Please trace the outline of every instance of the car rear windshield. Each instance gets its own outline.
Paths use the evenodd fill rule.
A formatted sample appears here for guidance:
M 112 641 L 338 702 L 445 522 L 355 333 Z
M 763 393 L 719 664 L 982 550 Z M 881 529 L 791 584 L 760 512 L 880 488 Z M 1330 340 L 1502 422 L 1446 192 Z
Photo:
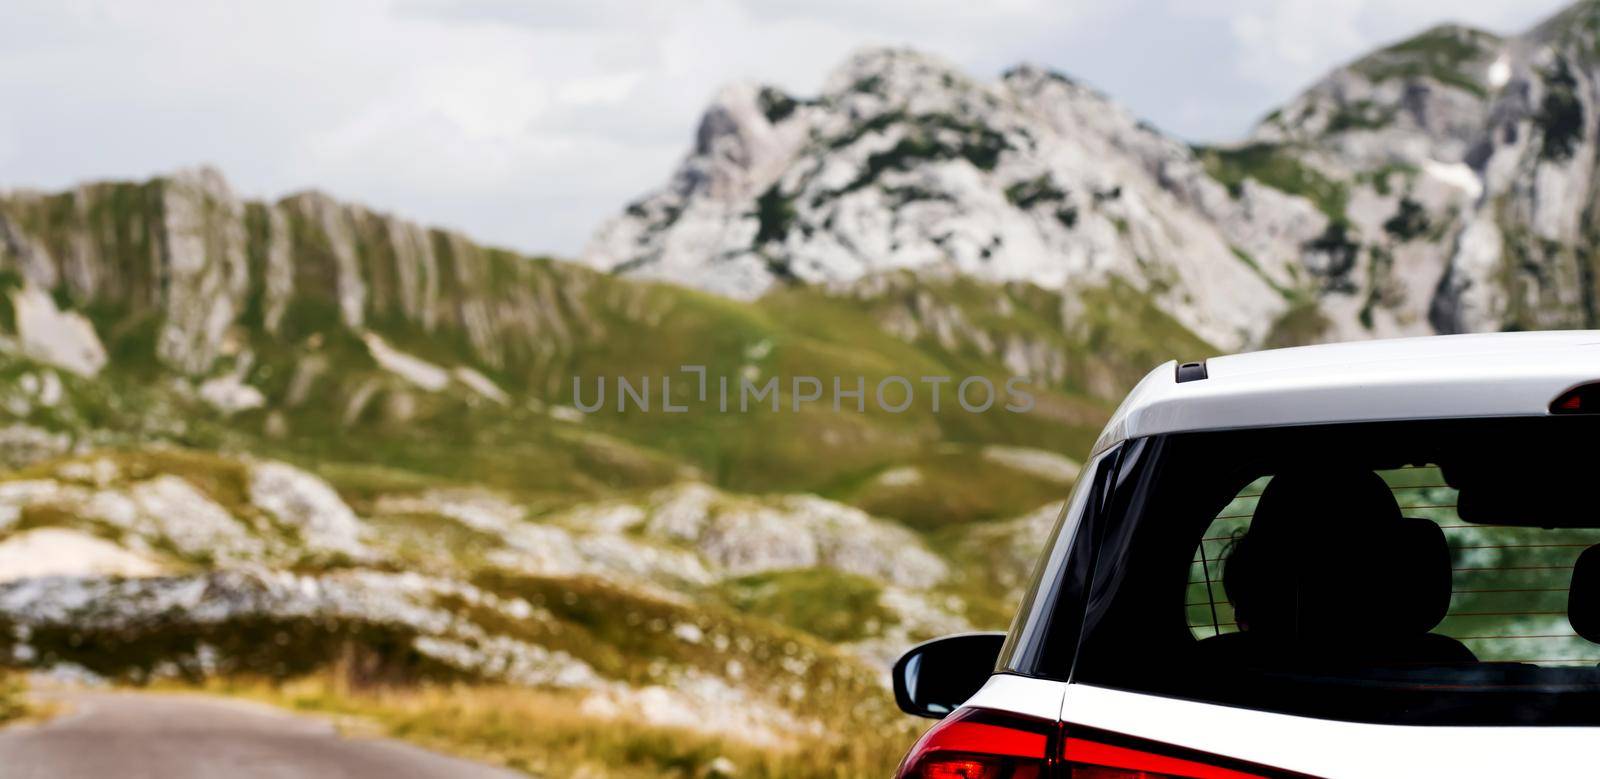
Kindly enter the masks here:
M 1073 542 L 1095 548 L 1087 593 L 1077 605 L 1083 615 L 1072 676 L 1077 681 L 1162 695 L 1325 718 L 1417 724 L 1600 724 L 1600 499 L 1599 419 L 1571 417 L 1385 423 L 1178 434 L 1140 441 L 1106 478 L 1105 498 Z

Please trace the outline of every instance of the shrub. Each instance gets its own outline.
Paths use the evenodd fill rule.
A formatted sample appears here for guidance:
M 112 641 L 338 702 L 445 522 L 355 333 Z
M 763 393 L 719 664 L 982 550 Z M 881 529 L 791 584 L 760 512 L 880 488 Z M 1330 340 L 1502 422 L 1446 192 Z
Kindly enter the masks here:
M 1558 60 L 1555 67 L 1543 73 L 1546 91 L 1535 119 L 1543 137 L 1540 153 L 1541 159 L 1561 163 L 1571 158 L 1583 132 L 1584 114 L 1582 105 L 1576 94 L 1577 84 L 1565 60 Z
M 1233 197 L 1241 196 L 1244 179 L 1252 179 L 1263 185 L 1308 199 L 1332 221 L 1345 222 L 1348 191 L 1344 184 L 1331 179 L 1296 159 L 1290 151 L 1275 144 L 1257 143 L 1235 148 L 1209 148 L 1199 150 L 1200 157 L 1210 175 L 1228 188 Z
M 799 102 L 787 94 L 772 87 L 763 87 L 758 94 L 757 99 L 765 117 L 772 124 L 778 123 L 789 117 L 797 109 Z
M 755 214 L 760 224 L 753 243 L 758 247 L 770 242 L 784 242 L 795 216 L 792 199 L 781 192 L 779 185 L 774 184 L 757 199 Z
M 1409 198 L 1402 198 L 1395 214 L 1384 223 L 1384 230 L 1398 241 L 1403 242 L 1409 241 L 1425 234 L 1430 229 L 1430 221 L 1424 208 L 1417 202 Z

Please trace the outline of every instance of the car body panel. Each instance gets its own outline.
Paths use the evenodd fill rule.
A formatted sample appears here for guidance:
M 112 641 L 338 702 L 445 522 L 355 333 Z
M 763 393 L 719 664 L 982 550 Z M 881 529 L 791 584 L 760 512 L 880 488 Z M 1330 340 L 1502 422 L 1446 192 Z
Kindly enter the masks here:
M 996 674 L 965 704 L 970 707 L 1000 710 L 1046 720 L 1056 720 L 1061 710 L 1063 697 L 1068 687 L 1067 683 L 1010 674 Z
M 1483 777 L 1582 775 L 1578 767 L 1595 767 L 1594 745 L 1600 742 L 1600 727 L 1500 727 L 1388 725 L 1326 720 L 1121 691 L 1076 683 L 1068 685 L 1062 704 L 1061 721 L 1091 727 L 1321 777 L 1412 778 L 1422 776 Z
M 1157 367 L 1139 383 L 1111 418 L 1093 450 L 1098 453 L 1123 440 L 1183 431 L 1388 420 L 1545 415 L 1555 397 L 1578 384 L 1600 381 L 1600 331 L 1564 331 L 1448 336 L 1320 345 L 1217 357 L 1207 360 L 1208 379 L 1177 383 L 1174 362 Z

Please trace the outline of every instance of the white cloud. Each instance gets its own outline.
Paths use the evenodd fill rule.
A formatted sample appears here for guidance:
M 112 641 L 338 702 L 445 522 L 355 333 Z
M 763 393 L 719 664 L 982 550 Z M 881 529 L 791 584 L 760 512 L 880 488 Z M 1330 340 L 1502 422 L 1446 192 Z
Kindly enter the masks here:
M 1207 16 L 1228 19 L 1233 38 L 1232 57 L 1236 74 L 1247 82 L 1266 85 L 1280 91 L 1297 89 L 1334 65 L 1356 58 L 1379 46 L 1408 37 L 1442 22 L 1466 23 L 1500 33 L 1516 33 L 1564 5 L 1560 0 L 1508 3 L 1498 0 L 1408 0 L 1404 2 L 1365 0 L 1214 0 L 1206 5 L 1174 2 L 1174 9 L 1191 16 Z
M 558 98 L 564 102 L 580 106 L 615 104 L 625 101 L 639 87 L 646 74 L 642 71 L 631 71 L 621 73 L 576 79 L 562 86 L 558 93 Z
M 1522 28 L 1557 7 L 1553 0 L 1509 4 L 1484 0 L 1217 0 L 1202 5 L 1182 0 L 880 0 L 728 0 L 519 2 L 512 0 L 291 0 L 254 4 L 180 0 L 136 4 L 85 0 L 12 0 L 0 33 L 0 186 L 60 187 L 83 179 L 144 176 L 203 161 L 219 164 L 243 193 L 268 197 L 311 186 L 430 222 L 458 227 L 483 240 L 527 249 L 574 253 L 599 221 L 663 179 L 688 146 L 701 107 L 722 82 L 765 80 L 799 93 L 817 90 L 829 69 L 862 44 L 906 44 L 937 52 L 987 77 L 1022 59 L 1045 63 L 1097 84 L 1164 128 L 1195 138 L 1229 138 L 1332 65 L 1449 17 L 1505 31 Z

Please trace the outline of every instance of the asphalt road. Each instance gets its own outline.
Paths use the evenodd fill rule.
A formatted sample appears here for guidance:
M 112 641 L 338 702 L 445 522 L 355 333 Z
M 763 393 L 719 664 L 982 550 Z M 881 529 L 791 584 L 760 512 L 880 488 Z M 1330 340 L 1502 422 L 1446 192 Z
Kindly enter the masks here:
M 334 777 L 353 779 L 506 779 L 521 776 L 501 769 L 451 758 L 391 740 L 341 737 L 328 722 L 298 717 L 262 705 L 203 696 L 105 692 L 59 692 L 48 696 L 65 704 L 67 713 L 43 724 L 17 726 L 0 731 L 0 778 L 139 779 Z

